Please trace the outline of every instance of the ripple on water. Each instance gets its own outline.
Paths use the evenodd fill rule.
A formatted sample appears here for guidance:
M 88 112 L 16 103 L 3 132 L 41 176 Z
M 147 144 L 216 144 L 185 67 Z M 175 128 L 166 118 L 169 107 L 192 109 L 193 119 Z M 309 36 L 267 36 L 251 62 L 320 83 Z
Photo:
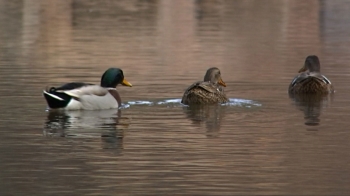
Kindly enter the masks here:
M 131 118 L 126 116 L 122 117 L 121 111 L 132 107 L 135 112 L 144 114 L 145 111 L 154 114 L 155 110 L 149 111 L 149 109 L 141 108 L 141 106 L 154 107 L 157 111 L 158 116 L 151 119 L 153 120 L 159 118 L 163 120 L 166 118 L 167 120 L 171 119 L 166 126 L 171 128 L 172 124 L 178 126 L 178 119 L 182 119 L 184 114 L 189 119 L 195 123 L 202 122 L 206 122 L 207 128 L 211 131 L 210 134 L 214 132 L 217 133 L 220 128 L 220 124 L 221 120 L 225 114 L 225 110 L 229 108 L 248 108 L 259 107 L 263 104 L 251 100 L 231 98 L 228 103 L 217 105 L 212 105 L 208 107 L 189 107 L 181 103 L 181 99 L 144 100 L 130 101 L 123 104 L 120 111 L 119 109 L 87 111 L 83 110 L 72 111 L 58 110 L 47 111 L 47 119 L 44 125 L 43 135 L 47 137 L 87 138 L 97 139 L 101 137 L 103 148 L 118 148 L 122 142 L 124 135 L 124 130 L 127 130 L 131 122 Z M 170 118 L 165 117 L 164 111 L 158 112 L 160 108 L 161 107 L 166 110 L 166 108 L 178 108 L 181 110 L 175 110 L 175 113 L 171 113 Z M 142 127 L 148 126 L 143 123 L 148 122 L 151 120 L 143 117 L 133 123 L 136 127 L 141 124 Z M 178 118 L 173 117 L 177 115 L 178 115 Z
M 130 106 L 144 105 L 148 106 L 159 105 L 165 105 L 169 107 L 186 107 L 188 106 L 181 103 L 181 99 L 164 99 L 166 100 L 154 101 L 139 100 L 137 101 L 130 101 L 124 104 L 119 108 L 124 109 L 132 107 Z M 260 107 L 263 105 L 262 104 L 252 100 L 242 99 L 234 98 L 230 98 L 228 102 L 220 105 L 227 106 L 236 106 L 249 108 L 254 107 Z

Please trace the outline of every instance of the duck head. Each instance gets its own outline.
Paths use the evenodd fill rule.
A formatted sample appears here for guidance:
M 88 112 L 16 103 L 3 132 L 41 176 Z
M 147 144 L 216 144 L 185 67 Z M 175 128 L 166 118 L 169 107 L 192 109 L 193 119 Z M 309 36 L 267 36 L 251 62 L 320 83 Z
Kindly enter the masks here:
M 108 68 L 104 73 L 101 78 L 101 86 L 107 88 L 117 88 L 115 87 L 119 84 L 123 84 L 121 85 L 132 87 L 132 84 L 127 81 L 124 77 L 123 72 L 121 69 L 117 68 Z
M 307 71 L 312 72 L 320 72 L 320 63 L 319 58 L 315 55 L 311 55 L 307 57 L 305 61 L 304 65 L 299 71 L 299 73 Z
M 220 85 L 226 87 L 226 85 L 224 81 L 222 80 L 220 70 L 218 68 L 214 67 L 213 68 L 209 68 L 206 73 L 204 77 L 204 82 L 208 82 L 212 83 L 216 85 Z

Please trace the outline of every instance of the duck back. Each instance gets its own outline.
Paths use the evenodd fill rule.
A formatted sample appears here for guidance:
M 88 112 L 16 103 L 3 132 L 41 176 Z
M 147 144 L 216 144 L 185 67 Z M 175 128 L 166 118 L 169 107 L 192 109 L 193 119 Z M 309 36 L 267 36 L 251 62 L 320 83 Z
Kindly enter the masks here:
M 325 78 L 313 77 L 315 76 L 310 76 L 296 82 L 292 82 L 289 87 L 289 92 L 292 93 L 329 93 L 333 91 L 333 87 L 328 79 L 324 77 Z
M 193 84 L 185 91 L 185 92 L 182 98 L 182 103 L 187 105 L 192 104 L 211 104 L 224 103 L 228 102 L 228 99 L 225 94 L 223 88 L 217 85 L 207 82 L 197 82 Z

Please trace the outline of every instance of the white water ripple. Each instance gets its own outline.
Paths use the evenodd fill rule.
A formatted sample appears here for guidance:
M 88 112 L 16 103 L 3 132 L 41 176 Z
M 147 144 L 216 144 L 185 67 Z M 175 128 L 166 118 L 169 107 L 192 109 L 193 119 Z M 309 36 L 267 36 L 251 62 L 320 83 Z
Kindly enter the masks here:
M 150 106 L 159 105 L 176 106 L 180 106 L 182 107 L 187 106 L 181 103 L 181 99 L 164 99 L 166 100 L 156 101 L 140 100 L 134 101 L 130 101 L 123 104 L 122 105 L 120 108 L 123 109 L 128 108 L 132 106 Z M 260 107 L 263 105 L 262 104 L 252 100 L 243 99 L 231 98 L 230 97 L 229 102 L 220 105 L 225 106 L 237 106 L 250 108 L 251 107 Z

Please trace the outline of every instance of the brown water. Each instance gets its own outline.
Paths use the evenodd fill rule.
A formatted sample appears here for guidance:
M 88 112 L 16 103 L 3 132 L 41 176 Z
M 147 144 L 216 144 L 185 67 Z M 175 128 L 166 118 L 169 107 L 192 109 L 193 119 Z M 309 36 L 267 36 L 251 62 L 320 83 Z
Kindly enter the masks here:
M 0 0 L 0 107 L 2 111 L 0 121 L 0 195 L 348 195 L 350 190 L 350 134 L 349 129 L 350 97 L 350 20 L 350 1 L 298 0 L 255 0 L 236 1 L 210 0 L 132 0 L 110 1 L 74 0 Z M 60 85 L 71 80 L 98 83 L 103 72 L 110 67 L 121 67 L 134 88 L 118 87 L 124 103 L 121 110 L 60 112 L 46 112 L 46 104 L 41 94 L 46 85 Z M 323 72 L 334 84 L 336 91 L 335 95 L 317 99 L 289 98 L 287 87 L 303 63 L 306 56 L 314 53 L 320 57 Z M 203 78 L 206 68 L 218 66 L 227 85 L 226 91 L 231 100 L 230 104 L 200 108 L 188 108 L 178 103 L 183 92 L 190 84 Z

